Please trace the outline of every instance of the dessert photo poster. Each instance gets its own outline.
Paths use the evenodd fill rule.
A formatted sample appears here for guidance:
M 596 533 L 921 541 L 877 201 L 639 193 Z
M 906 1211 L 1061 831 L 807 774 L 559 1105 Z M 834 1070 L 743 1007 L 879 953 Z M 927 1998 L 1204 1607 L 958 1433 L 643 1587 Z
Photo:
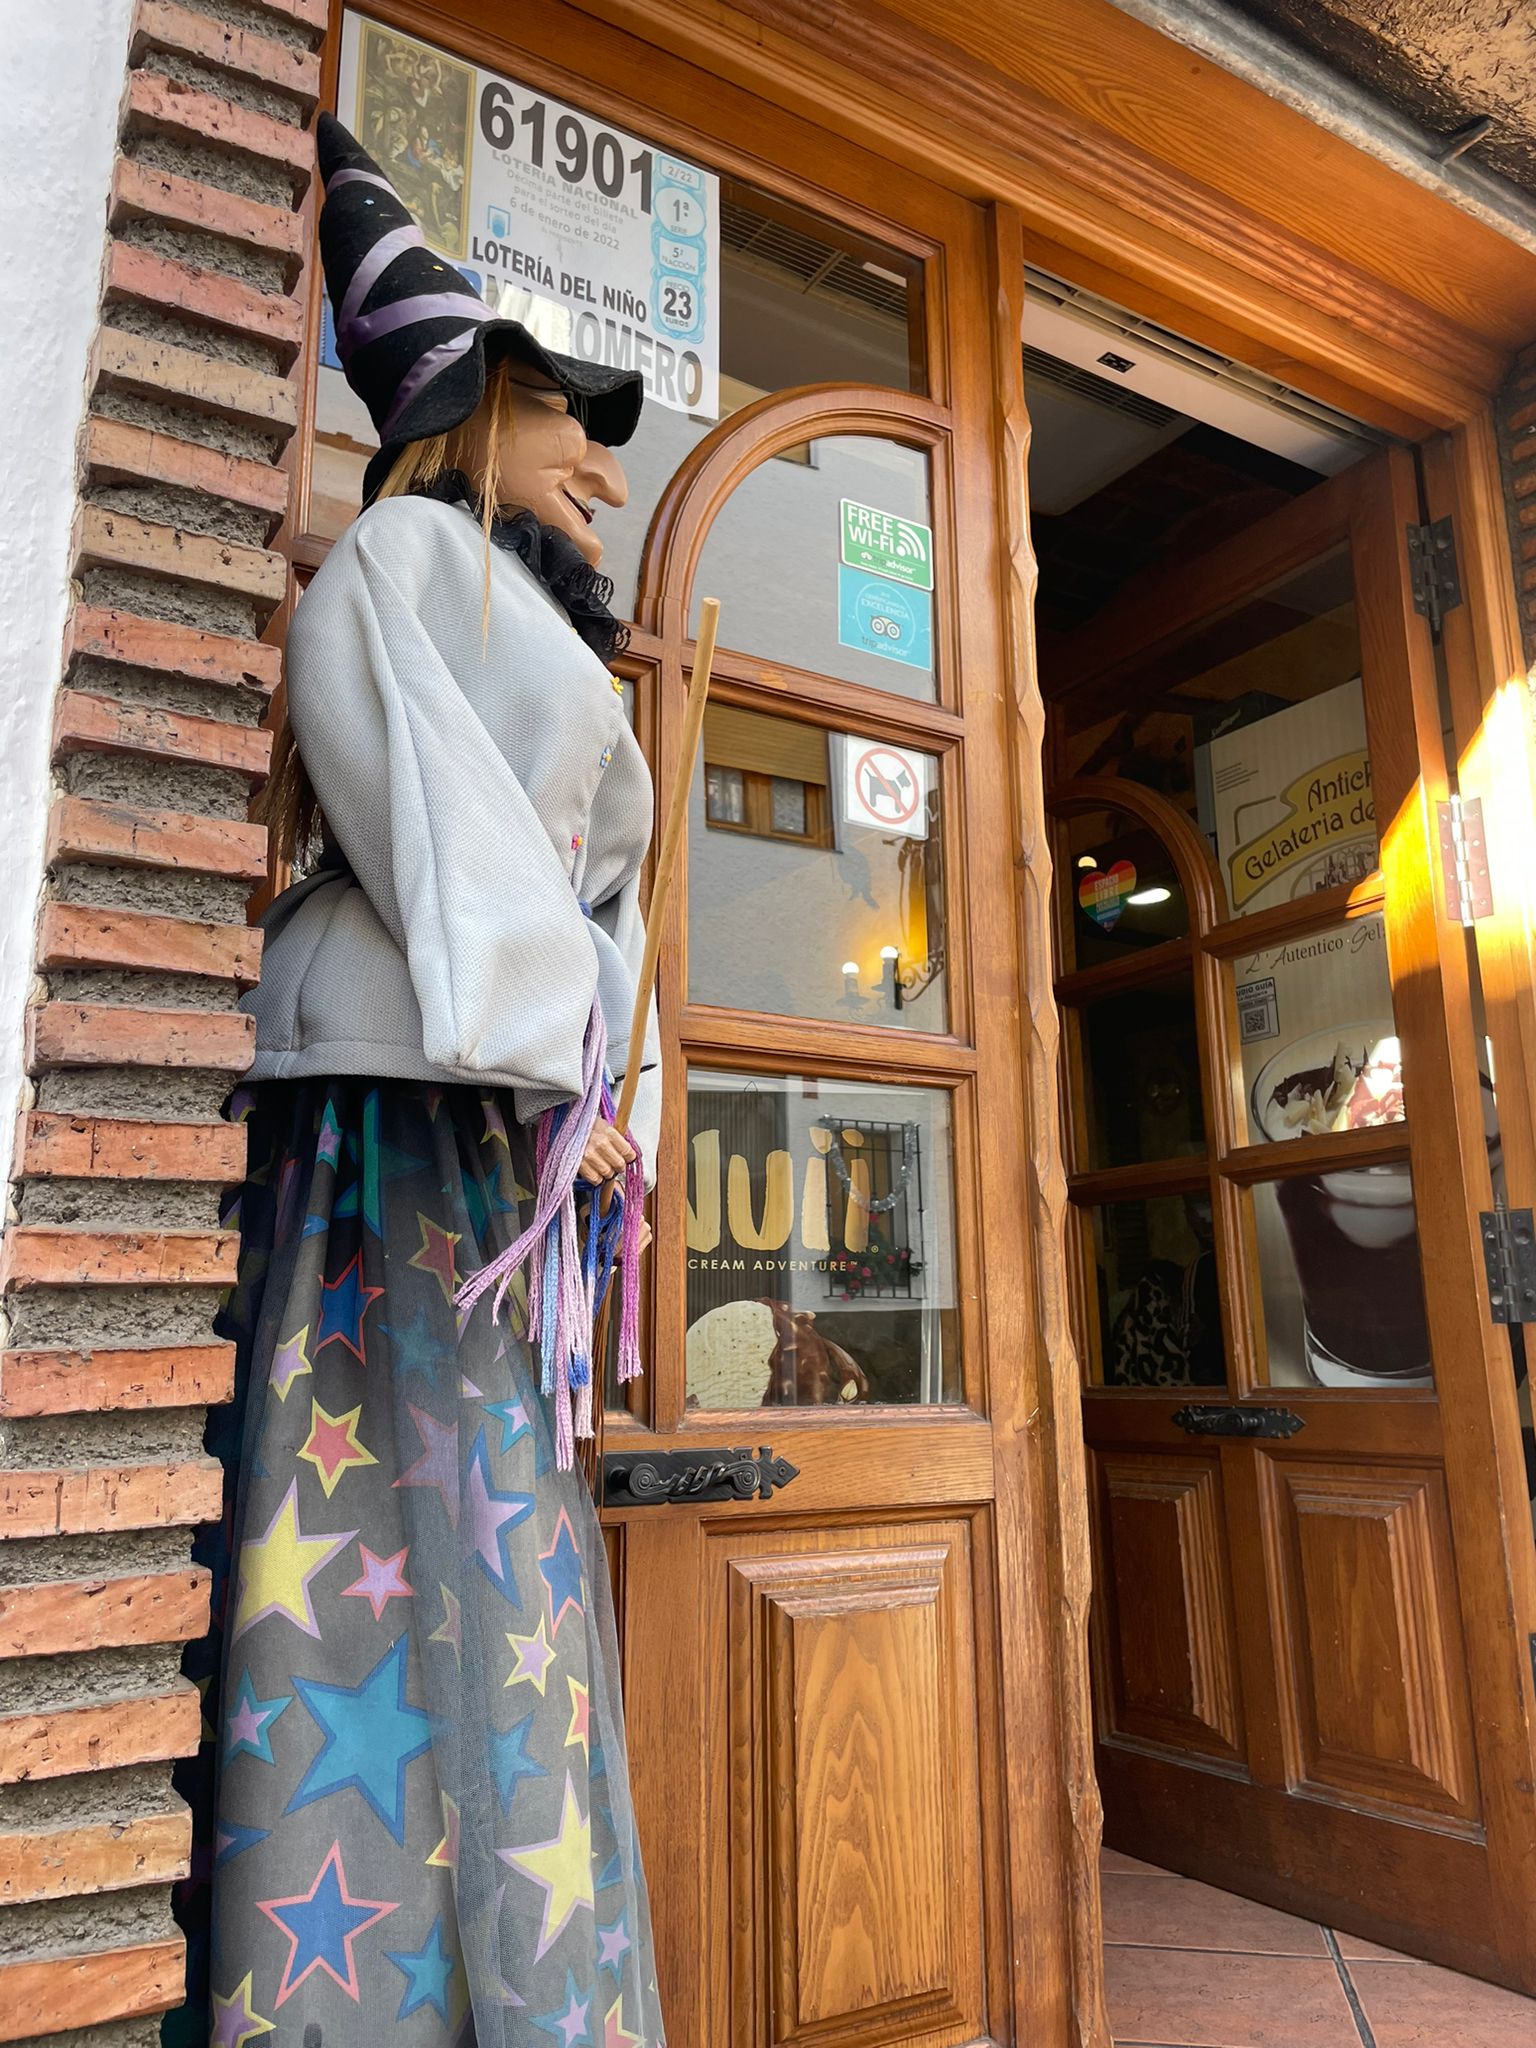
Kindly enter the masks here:
M 1276 1385 L 1409 1385 L 1428 1381 L 1429 1367 L 1410 1172 L 1405 1163 L 1300 1175 L 1255 1188 L 1254 1201 L 1270 1379 Z M 1401 1054 L 1395 1032 L 1383 919 L 1377 914 L 1347 920 L 1233 962 L 1248 1140 L 1277 1143 L 1402 1121 L 1404 1115 Z M 1359 680 L 1213 740 L 1210 760 L 1218 859 L 1236 917 L 1368 876 L 1377 865 L 1377 840 Z

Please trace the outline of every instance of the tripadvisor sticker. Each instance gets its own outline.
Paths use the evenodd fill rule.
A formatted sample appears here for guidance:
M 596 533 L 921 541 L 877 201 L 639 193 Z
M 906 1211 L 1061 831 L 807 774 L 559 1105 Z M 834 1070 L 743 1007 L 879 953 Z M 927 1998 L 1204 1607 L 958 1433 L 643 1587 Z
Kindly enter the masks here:
M 839 611 L 838 640 L 841 645 L 927 671 L 932 667 L 931 599 L 926 591 L 905 588 L 881 577 L 861 573 L 845 564 L 839 564 Z

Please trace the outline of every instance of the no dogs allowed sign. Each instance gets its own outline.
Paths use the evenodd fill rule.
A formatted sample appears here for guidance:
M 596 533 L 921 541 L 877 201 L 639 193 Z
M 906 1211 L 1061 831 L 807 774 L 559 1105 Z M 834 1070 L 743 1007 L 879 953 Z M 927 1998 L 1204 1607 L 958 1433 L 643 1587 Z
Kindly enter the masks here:
M 847 734 L 844 739 L 843 817 L 848 824 L 877 830 L 883 834 L 925 839 L 928 833 L 927 801 L 930 760 L 926 755 L 883 741 L 874 741 Z

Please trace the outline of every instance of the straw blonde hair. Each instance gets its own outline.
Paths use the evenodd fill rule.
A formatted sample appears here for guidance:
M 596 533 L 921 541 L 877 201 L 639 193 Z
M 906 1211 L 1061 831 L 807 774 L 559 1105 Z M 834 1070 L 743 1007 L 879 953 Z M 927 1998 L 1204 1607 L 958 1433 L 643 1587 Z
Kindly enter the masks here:
M 423 491 L 453 469 L 463 470 L 479 495 L 485 552 L 482 610 L 482 641 L 488 637 L 491 589 L 491 532 L 499 507 L 503 451 L 516 422 L 506 359 L 491 369 L 480 407 L 469 419 L 450 431 L 406 444 L 392 465 L 373 502 Z M 269 777 L 252 805 L 251 816 L 268 830 L 271 856 L 284 872 L 317 848 L 324 828 L 320 807 L 299 752 L 285 706 L 275 734 Z

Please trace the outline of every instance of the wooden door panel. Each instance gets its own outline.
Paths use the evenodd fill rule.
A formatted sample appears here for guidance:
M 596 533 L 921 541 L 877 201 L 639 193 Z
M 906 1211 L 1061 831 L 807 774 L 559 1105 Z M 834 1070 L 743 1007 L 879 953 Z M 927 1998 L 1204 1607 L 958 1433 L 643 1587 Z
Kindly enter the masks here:
M 1240 1681 L 1237 1666 L 1219 1455 L 1118 1450 L 1095 1453 L 1097 1628 L 1102 1734 L 1109 1739 L 1169 1746 L 1241 1765 L 1244 1755 Z
M 767 1531 L 734 1526 L 711 1537 L 709 1574 L 724 1604 L 724 1657 L 711 1726 L 731 1849 L 713 1896 L 730 1902 L 731 2041 L 740 2048 L 859 2047 L 899 2040 L 934 2048 L 984 2037 L 983 1965 L 976 1902 L 983 1888 L 971 1536 L 966 1520 Z
M 1443 1473 L 1436 1467 L 1313 1462 L 1273 1456 L 1266 1459 L 1283 1621 L 1282 1710 L 1296 1781 L 1317 1795 L 1473 1821 L 1479 1809 L 1470 1712 Z

